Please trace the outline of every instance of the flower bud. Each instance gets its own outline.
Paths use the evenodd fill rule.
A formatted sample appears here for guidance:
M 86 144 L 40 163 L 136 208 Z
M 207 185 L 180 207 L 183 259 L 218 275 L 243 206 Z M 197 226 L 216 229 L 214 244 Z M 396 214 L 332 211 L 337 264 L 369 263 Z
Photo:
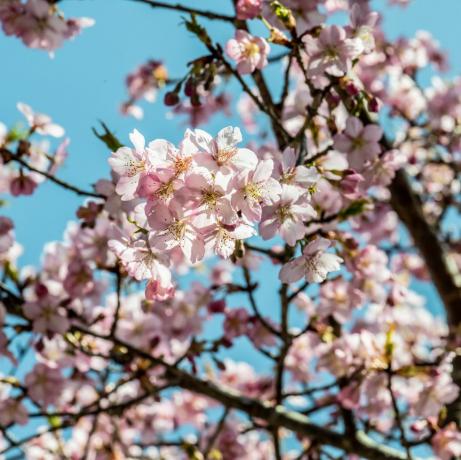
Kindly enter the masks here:
M 178 104 L 179 102 L 179 98 L 178 93 L 174 92 L 167 92 L 164 97 L 164 104 L 167 106 L 173 106 Z

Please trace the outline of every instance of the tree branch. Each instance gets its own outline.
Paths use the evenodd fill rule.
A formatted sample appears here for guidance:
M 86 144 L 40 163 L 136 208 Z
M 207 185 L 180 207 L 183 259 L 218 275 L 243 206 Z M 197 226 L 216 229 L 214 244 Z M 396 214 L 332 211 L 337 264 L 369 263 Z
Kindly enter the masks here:
M 97 198 L 105 199 L 105 196 L 94 192 L 85 191 L 71 184 L 64 181 L 45 171 L 40 170 L 30 165 L 20 157 L 13 155 L 12 160 L 20 164 L 24 167 L 30 171 L 34 172 L 43 176 L 63 188 L 73 192 L 81 196 L 87 196 Z
M 222 14 L 199 9 L 193 8 L 188 7 L 180 4 L 171 4 L 164 2 L 160 1 L 148 0 L 131 0 L 139 3 L 143 3 L 153 8 L 158 8 L 167 9 L 190 14 L 194 14 L 198 16 L 204 17 L 211 20 L 219 20 L 232 23 L 234 23 L 238 20 L 235 17 Z
M 306 416 L 288 410 L 281 405 L 274 407 L 268 402 L 263 402 L 244 396 L 233 390 L 221 388 L 214 383 L 194 376 L 183 370 L 170 365 L 159 358 L 152 356 L 148 353 L 133 347 L 126 342 L 103 335 L 81 327 L 75 327 L 74 330 L 105 340 L 109 340 L 118 345 L 125 348 L 131 354 L 136 355 L 164 368 L 166 378 L 173 379 L 177 386 L 211 398 L 229 408 L 233 408 L 244 412 L 249 416 L 265 420 L 270 427 L 285 428 L 303 436 L 314 438 L 323 443 L 340 449 L 348 453 L 353 453 L 371 460 L 403 460 L 407 458 L 405 454 L 389 447 L 381 445 L 362 432 L 357 432 L 355 439 L 312 423 Z
M 391 205 L 405 225 L 425 261 L 428 270 L 445 307 L 449 326 L 456 333 L 461 324 L 461 289 L 457 286 L 449 265 L 445 251 L 436 234 L 425 218 L 421 204 L 411 187 L 406 171 L 401 170 L 396 173 L 395 177 L 389 188 L 391 193 Z M 461 394 L 448 408 L 448 420 L 454 421 L 461 426 Z M 453 379 L 456 384 L 461 387 L 461 356 L 456 356 L 453 365 Z

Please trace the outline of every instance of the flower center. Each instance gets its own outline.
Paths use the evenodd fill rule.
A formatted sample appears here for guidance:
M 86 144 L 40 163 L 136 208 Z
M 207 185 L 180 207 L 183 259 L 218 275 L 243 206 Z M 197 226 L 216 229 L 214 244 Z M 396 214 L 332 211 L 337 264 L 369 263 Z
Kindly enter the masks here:
M 137 160 L 128 160 L 125 167 L 129 168 L 127 172 L 129 177 L 132 177 L 144 171 L 145 167 L 145 161 L 143 160 L 135 161 Z
M 173 180 L 171 180 L 163 185 L 154 193 L 158 196 L 157 197 L 163 200 L 166 200 L 173 195 L 174 191 L 174 189 Z
M 254 201 L 259 201 L 262 197 L 262 192 L 261 187 L 257 184 L 253 183 L 249 183 L 245 186 L 244 190 L 245 198 L 249 198 Z
M 364 139 L 360 137 L 355 137 L 357 138 L 352 139 L 352 144 L 355 149 L 357 149 L 361 148 L 365 145 L 365 141 Z
M 290 210 L 290 206 L 288 205 L 282 205 L 276 210 L 276 214 L 278 218 L 281 222 L 284 222 L 289 219 L 293 219 L 293 216 Z
M 216 154 L 215 156 L 215 160 L 219 166 L 221 166 L 229 162 L 230 159 L 235 155 L 237 150 L 234 146 L 230 148 L 224 149 L 219 149 Z
M 210 189 L 207 189 L 202 191 L 202 204 L 206 205 L 208 208 L 213 209 L 216 207 L 217 203 L 218 196 L 219 196 L 214 190 Z
M 326 57 L 332 60 L 337 58 L 338 56 L 337 50 L 334 47 L 330 46 L 325 49 L 325 53 Z
M 175 165 L 174 163 L 175 171 L 176 175 L 180 175 L 180 174 L 185 172 L 189 169 L 192 162 L 192 158 L 193 157 L 190 156 L 186 157 L 177 157 L 175 160 Z
M 305 270 L 306 272 L 317 273 L 318 273 L 317 265 L 321 256 L 321 252 L 320 254 L 319 252 L 312 255 L 312 256 L 308 258 L 306 257 L 304 262 Z
M 168 227 L 169 234 L 170 233 L 176 241 L 179 241 L 183 239 L 185 234 L 186 228 L 186 222 L 183 220 L 179 220 L 174 222 Z
M 252 57 L 258 54 L 259 54 L 259 45 L 254 42 L 250 42 L 246 44 L 245 43 L 243 54 L 246 58 Z
M 294 180 L 295 176 L 295 172 L 294 169 L 292 169 L 288 171 L 280 178 L 280 183 L 285 184 L 291 184 Z

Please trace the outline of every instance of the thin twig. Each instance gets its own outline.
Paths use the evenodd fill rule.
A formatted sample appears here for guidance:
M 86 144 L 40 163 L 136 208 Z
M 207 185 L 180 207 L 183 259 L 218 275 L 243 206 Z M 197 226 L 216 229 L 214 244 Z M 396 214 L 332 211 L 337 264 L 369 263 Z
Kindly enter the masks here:
M 218 437 L 222 430 L 224 426 L 226 420 L 230 412 L 230 408 L 226 407 L 216 426 L 216 427 L 208 442 L 206 447 L 203 453 L 204 458 L 207 459 L 209 454 L 214 446 Z
M 235 17 L 213 12 L 194 8 L 188 7 L 184 5 L 178 4 L 171 4 L 159 1 L 149 0 L 130 0 L 136 2 L 145 4 L 153 8 L 159 8 L 172 10 L 185 13 L 193 14 L 199 16 L 204 17 L 211 20 L 218 20 L 232 23 L 236 23 L 238 21 Z
M 41 175 L 45 177 L 51 181 L 65 189 L 73 192 L 81 196 L 87 196 L 97 198 L 105 199 L 105 196 L 97 193 L 83 190 L 69 183 L 64 181 L 45 171 L 40 170 L 30 165 L 20 157 L 14 155 L 12 160 L 20 164 L 24 167 L 30 171 L 34 172 Z
M 253 292 L 253 288 L 252 286 L 250 273 L 247 267 L 244 266 L 242 267 L 246 284 L 246 289 L 252 310 L 255 316 L 266 329 L 278 337 L 280 337 L 280 332 L 273 327 L 261 314 L 258 308 Z
M 406 437 L 402 419 L 398 405 L 396 397 L 392 388 L 392 371 L 390 363 L 389 364 L 387 371 L 388 385 L 388 389 L 390 394 L 395 416 L 395 420 L 400 434 L 400 441 L 402 445 L 406 451 L 408 460 L 413 460 L 411 450 L 411 446 L 410 446 Z

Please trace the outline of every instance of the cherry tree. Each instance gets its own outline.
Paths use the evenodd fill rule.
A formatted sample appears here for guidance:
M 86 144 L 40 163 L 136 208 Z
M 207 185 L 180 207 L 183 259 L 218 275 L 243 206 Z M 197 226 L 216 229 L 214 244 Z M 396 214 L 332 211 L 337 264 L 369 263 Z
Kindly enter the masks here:
M 104 124 L 96 130 L 112 173 L 84 189 L 60 179 L 59 170 L 70 150 L 63 126 L 21 101 L 17 107 L 28 128 L 19 131 L 12 120 L 0 126 L 0 191 L 5 195 L 32 195 L 45 180 L 54 183 L 57 189 L 83 198 L 61 241 L 47 243 L 38 267 L 23 267 L 13 220 L 0 215 L 0 355 L 0 455 L 2 459 L 162 459 L 225 460 L 390 459 L 461 458 L 461 273 L 459 230 L 461 147 L 461 80 L 436 77 L 425 86 L 420 72 L 430 66 L 435 76 L 447 70 L 447 58 L 429 32 L 391 41 L 381 28 L 382 12 L 374 11 L 367 0 L 229 0 L 235 13 L 212 11 L 165 1 L 137 0 L 150 10 L 165 9 L 183 19 L 182 25 L 203 48 L 202 56 L 193 60 L 184 55 L 184 75 L 170 76 L 163 55 L 143 63 L 126 77 L 127 97 L 120 107 L 122 114 L 139 119 L 156 109 L 145 106 L 160 95 L 178 119 L 188 121 L 180 143 L 147 138 L 135 128 L 121 140 Z M 0 0 L 0 20 L 4 34 L 50 54 L 95 22 L 88 18 L 65 18 L 65 3 L 49 0 Z M 216 114 L 238 112 L 241 126 L 224 126 L 215 134 L 202 129 Z M 446 314 L 435 316 L 423 295 L 415 291 L 415 284 L 435 286 Z M 231 32 L 226 43 L 218 43 L 206 28 L 210 21 L 225 24 Z M 278 69 L 277 83 L 268 78 L 267 67 Z M 409 0 L 389 1 L 404 7 Z

